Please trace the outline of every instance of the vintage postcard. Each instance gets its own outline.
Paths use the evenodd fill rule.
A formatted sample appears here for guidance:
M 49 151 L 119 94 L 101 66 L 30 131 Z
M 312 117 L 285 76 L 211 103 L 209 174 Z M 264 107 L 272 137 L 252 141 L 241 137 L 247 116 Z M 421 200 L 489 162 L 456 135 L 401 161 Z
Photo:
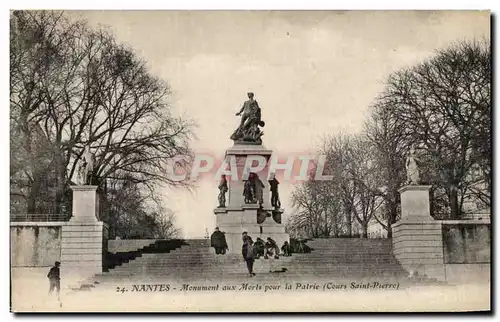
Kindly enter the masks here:
M 490 11 L 98 11 L 48 11 L 16 10 L 10 12 L 10 268 L 11 312 L 421 312 L 490 311 L 492 127 Z

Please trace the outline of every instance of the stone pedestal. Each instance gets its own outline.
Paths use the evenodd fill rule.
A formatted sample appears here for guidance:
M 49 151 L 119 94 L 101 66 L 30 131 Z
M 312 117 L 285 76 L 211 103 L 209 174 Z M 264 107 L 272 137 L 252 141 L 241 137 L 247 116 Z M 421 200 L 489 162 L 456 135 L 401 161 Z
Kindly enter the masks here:
M 393 225 L 393 252 L 398 261 L 407 271 L 416 273 L 441 280 L 445 280 L 445 274 L 443 252 L 442 229 L 441 222 L 434 220 L 430 215 L 430 211 L 429 194 L 430 186 L 405 186 L 399 190 L 401 194 L 401 209 L 402 217 L 400 221 Z
M 254 145 L 236 144 L 226 151 L 226 157 L 235 157 L 237 166 L 238 180 L 228 180 L 228 207 L 240 207 L 245 205 L 243 193 L 244 183 L 241 179 L 245 170 L 245 166 L 248 157 L 259 156 L 264 157 L 267 164 L 272 154 L 272 151 L 267 149 L 261 145 Z M 268 181 L 269 169 L 267 165 L 266 165 L 263 170 L 256 172 L 262 182 L 264 183 L 265 187 L 263 192 L 264 206 L 266 208 L 271 208 L 269 185 Z
M 88 223 L 91 222 L 98 222 L 97 213 L 98 215 L 98 200 L 96 192 L 98 186 L 85 185 L 81 186 L 70 186 L 73 191 L 72 216 L 71 221 L 84 222 Z
M 73 194 L 73 215 L 70 220 L 62 226 L 61 253 L 61 263 L 62 283 L 67 286 L 75 285 L 79 282 L 96 274 L 102 273 L 107 249 L 108 228 L 106 224 L 98 220 L 96 215 L 98 207 L 96 192 L 96 186 L 72 186 Z
M 267 217 L 264 222 L 258 224 L 257 219 L 258 204 L 244 204 L 243 187 L 244 183 L 241 179 L 244 171 L 246 161 L 249 156 L 261 156 L 265 158 L 267 163 L 272 155 L 272 151 L 267 149 L 261 145 L 236 144 L 226 151 L 226 156 L 235 156 L 238 173 L 238 180 L 228 179 L 228 200 L 226 208 L 216 208 L 213 213 L 217 216 L 216 223 L 220 230 L 225 232 L 226 239 L 229 249 L 229 253 L 241 253 L 242 241 L 242 234 L 245 230 L 251 236 L 254 242 L 258 236 L 265 241 L 269 236 L 276 241 L 280 248 L 285 241 L 289 241 L 289 235 L 285 233 L 284 225 L 276 222 L 272 217 Z M 262 170 L 256 172 L 265 186 L 263 193 L 263 209 L 271 215 L 274 209 L 271 205 L 270 200 L 270 188 L 268 180 L 269 169 L 268 164 Z M 281 208 L 279 211 L 284 212 Z
M 399 191 L 401 196 L 401 220 L 424 221 L 429 220 L 433 220 L 430 214 L 430 210 L 429 193 L 431 186 L 423 185 L 410 185 L 402 187 Z

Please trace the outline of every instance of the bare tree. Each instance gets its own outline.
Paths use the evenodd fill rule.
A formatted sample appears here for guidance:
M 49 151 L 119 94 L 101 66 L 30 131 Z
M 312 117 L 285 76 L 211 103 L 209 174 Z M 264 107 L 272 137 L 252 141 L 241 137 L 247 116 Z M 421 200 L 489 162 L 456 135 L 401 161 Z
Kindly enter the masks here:
M 55 211 L 59 211 L 69 182 L 74 176 L 85 146 L 89 145 L 96 154 L 96 164 L 92 176 L 94 184 L 101 185 L 106 178 L 122 180 L 125 172 L 128 179 L 153 191 L 158 184 L 178 185 L 186 183 L 172 181 L 165 170 L 165 163 L 175 155 L 190 155 L 188 143 L 192 135 L 192 123 L 173 116 L 168 102 L 169 88 L 164 81 L 150 74 L 144 61 L 136 56 L 130 48 L 116 43 L 113 36 L 104 29 L 93 30 L 87 27 L 86 22 L 70 20 L 62 12 L 40 11 L 16 11 L 11 36 L 11 119 L 27 153 L 15 159 L 32 164 L 27 168 L 22 164 L 15 169 L 29 169 L 30 173 L 21 176 L 30 178 L 29 201 L 36 200 L 40 192 L 37 173 L 44 173 L 37 158 L 37 152 L 31 146 L 33 128 L 51 153 L 45 156 L 50 164 L 55 179 Z
M 352 209 L 356 219 L 361 226 L 362 230 L 362 238 L 368 238 L 368 226 L 372 220 L 375 212 L 381 206 L 381 199 L 379 195 L 380 180 L 378 174 L 378 170 L 374 160 L 374 151 L 373 147 L 367 139 L 362 135 L 352 136 L 348 148 L 349 162 L 345 163 L 346 173 L 346 179 L 351 182 L 355 189 L 351 199 L 352 203 Z
M 372 149 L 369 142 L 359 135 L 340 135 L 330 137 L 324 140 L 321 152 L 327 156 L 326 160 L 325 171 L 334 176 L 334 181 L 314 181 L 311 176 L 310 180 L 296 188 L 292 194 L 292 203 L 297 211 L 289 225 L 299 227 L 307 227 L 311 237 L 325 236 L 326 237 L 343 235 L 342 231 L 345 227 L 348 236 L 352 236 L 352 228 L 353 219 L 359 223 L 362 229 L 362 237 L 368 237 L 368 226 L 372 219 L 375 212 L 380 206 L 382 200 L 377 193 L 378 181 L 374 167 Z
M 323 210 L 324 210 L 319 189 L 313 180 L 309 180 L 299 185 L 292 193 L 291 200 L 295 212 L 290 221 L 290 226 L 294 227 L 298 230 L 307 233 L 309 237 L 321 237 L 322 220 Z
M 429 171 L 429 182 L 444 189 L 448 199 L 452 218 L 461 217 L 463 197 L 471 185 L 466 179 L 474 164 L 480 164 L 487 184 L 487 196 L 482 198 L 489 201 L 491 162 L 491 54 L 489 44 L 477 42 L 461 42 L 439 52 L 435 57 L 413 68 L 397 72 L 390 76 L 384 96 L 395 104 L 390 105 L 391 113 L 395 120 L 405 127 L 407 140 L 417 143 L 427 163 L 425 168 Z
M 407 148 L 404 125 L 396 120 L 391 114 L 391 101 L 383 98 L 378 98 L 372 108 L 371 114 L 365 123 L 364 133 L 373 147 L 373 161 L 375 164 L 374 171 L 378 173 L 379 185 L 378 189 L 373 192 L 383 198 L 384 202 L 384 211 L 378 216 L 374 213 L 374 217 L 388 233 L 388 238 L 392 238 L 392 226 L 396 221 L 400 215 L 400 194 L 398 190 L 403 186 L 406 178 L 404 169 L 405 155 Z
M 157 224 L 155 232 L 155 239 L 165 239 L 178 238 L 180 235 L 180 230 L 176 227 L 175 220 L 175 214 L 171 211 L 167 211 L 162 214 L 158 214 L 156 220 Z
M 392 237 L 392 226 L 400 215 L 400 195 L 398 191 L 405 183 L 404 163 L 410 145 L 417 145 L 422 175 L 422 183 L 432 185 L 431 202 L 432 213 L 436 218 L 449 217 L 456 218 L 460 216 L 465 198 L 471 195 L 489 206 L 491 197 L 491 57 L 489 44 L 476 42 L 462 42 L 444 50 L 439 51 L 435 57 L 419 65 L 390 75 L 385 90 L 376 98 L 362 133 L 354 135 L 334 135 L 325 139 L 319 152 L 327 156 L 326 169 L 335 177 L 331 183 L 309 181 L 295 190 L 292 199 L 299 210 L 289 224 L 308 228 L 312 235 L 329 234 L 344 225 L 351 237 L 353 217 L 361 227 L 363 236 L 367 237 L 368 225 L 375 219 Z

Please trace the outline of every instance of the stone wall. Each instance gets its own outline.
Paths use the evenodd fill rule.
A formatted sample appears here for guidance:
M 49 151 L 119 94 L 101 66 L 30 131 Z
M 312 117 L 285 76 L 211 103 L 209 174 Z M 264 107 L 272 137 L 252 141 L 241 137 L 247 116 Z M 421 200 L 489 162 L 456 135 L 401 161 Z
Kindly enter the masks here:
M 425 275 L 443 280 L 445 279 L 445 272 L 443 264 L 443 253 L 442 238 L 441 223 L 429 220 L 424 222 L 403 220 L 393 225 L 393 236 L 392 240 L 393 246 L 393 253 L 400 264 L 409 272 L 417 272 L 421 275 Z
M 74 221 L 70 221 L 63 226 L 62 233 L 61 262 L 67 267 L 71 267 L 72 272 L 78 271 L 92 275 L 102 272 L 107 249 L 107 237 L 108 229 L 106 224 L 102 222 L 89 223 Z
M 490 253 L 491 243 L 490 220 L 488 214 L 479 218 L 459 220 L 434 220 L 430 215 L 430 207 L 429 196 L 430 186 L 408 185 L 400 189 L 401 197 L 401 219 L 393 227 L 393 253 L 400 264 L 409 272 L 413 274 L 423 275 L 443 281 L 454 283 L 473 282 L 483 282 L 490 279 Z
M 442 221 L 443 250 L 445 271 L 446 280 L 451 283 L 489 283 L 491 279 L 490 265 L 491 261 L 491 226 L 489 221 L 477 220 L 458 220 L 456 221 Z
M 489 220 L 433 220 L 435 221 L 417 222 L 401 221 L 393 226 L 393 252 L 400 264 L 407 270 L 452 283 L 488 281 L 490 279 L 491 235 Z
M 491 257 L 491 238 L 490 225 L 478 223 L 474 224 L 469 224 L 468 221 L 458 221 L 455 223 L 447 223 L 446 221 L 442 224 L 444 263 L 447 264 L 479 264 L 490 263 Z
M 60 222 L 27 222 L 25 223 L 11 223 L 10 228 L 11 262 L 11 267 L 39 267 L 52 266 L 55 261 L 60 261 L 61 257 L 61 228 L 64 223 Z

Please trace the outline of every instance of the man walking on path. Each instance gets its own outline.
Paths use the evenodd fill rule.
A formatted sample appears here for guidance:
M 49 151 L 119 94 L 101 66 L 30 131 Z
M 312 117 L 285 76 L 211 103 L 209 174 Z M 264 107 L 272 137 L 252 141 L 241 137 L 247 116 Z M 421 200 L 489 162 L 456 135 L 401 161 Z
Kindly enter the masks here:
M 227 248 L 227 242 L 224 233 L 219 230 L 219 227 L 216 227 L 214 232 L 211 236 L 211 247 L 214 247 L 216 255 L 217 254 L 225 254 Z
M 243 235 L 243 239 L 242 254 L 244 259 L 246 263 L 249 274 L 250 277 L 256 276 L 253 272 L 254 257 L 253 250 L 253 242 L 252 237 L 248 236 L 246 232 L 244 232 Z
M 56 292 L 58 300 L 59 300 L 60 290 L 60 262 L 56 260 L 55 264 L 50 270 L 47 276 L 49 279 L 49 294 L 50 296 L 55 288 Z

